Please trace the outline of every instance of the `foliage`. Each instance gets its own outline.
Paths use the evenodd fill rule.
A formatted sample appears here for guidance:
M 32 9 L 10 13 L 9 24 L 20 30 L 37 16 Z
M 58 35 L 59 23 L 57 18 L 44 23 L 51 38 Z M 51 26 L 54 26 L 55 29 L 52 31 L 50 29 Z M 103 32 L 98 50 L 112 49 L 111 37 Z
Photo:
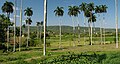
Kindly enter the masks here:
M 106 54 L 95 54 L 97 53 L 89 54 L 85 53 L 77 54 L 71 53 L 73 54 L 66 55 L 62 55 L 55 58 L 49 59 L 48 60 L 46 59 L 41 61 L 40 63 L 43 64 L 101 64 L 104 59 L 106 59 Z
M 2 14 L 2 16 L 0 13 L 0 42 L 5 42 L 6 40 L 6 31 L 8 27 L 9 26 L 13 24 L 11 23 L 9 18 L 8 21 L 6 16 Z

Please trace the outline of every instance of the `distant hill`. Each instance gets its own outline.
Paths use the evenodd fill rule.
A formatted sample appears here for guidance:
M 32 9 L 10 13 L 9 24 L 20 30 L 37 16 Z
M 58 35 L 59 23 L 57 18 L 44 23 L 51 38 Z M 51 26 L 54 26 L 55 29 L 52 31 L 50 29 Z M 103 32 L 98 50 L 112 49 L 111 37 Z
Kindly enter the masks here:
M 62 33 L 73 33 L 73 29 L 72 26 L 62 26 Z M 47 26 L 47 31 L 56 32 L 54 33 L 59 33 L 59 26 Z M 83 33 L 84 33 L 84 29 L 85 29 L 87 33 L 88 31 L 88 27 L 80 27 L 80 32 Z M 30 31 L 33 32 L 37 31 L 36 28 L 36 26 L 30 26 Z M 100 32 L 100 28 L 99 27 L 95 27 L 95 29 L 93 26 L 93 33 L 95 31 L 99 33 Z M 107 32 L 115 32 L 115 29 L 108 28 L 104 30 Z M 76 33 L 78 31 L 77 28 L 79 27 L 75 27 L 76 31 L 75 29 Z M 27 31 L 27 25 L 26 28 L 22 28 L 25 29 L 26 33 Z M 13 29 L 13 27 L 10 28 Z M 42 29 L 43 31 L 43 28 Z M 119 31 L 120 31 L 120 30 L 119 29 Z

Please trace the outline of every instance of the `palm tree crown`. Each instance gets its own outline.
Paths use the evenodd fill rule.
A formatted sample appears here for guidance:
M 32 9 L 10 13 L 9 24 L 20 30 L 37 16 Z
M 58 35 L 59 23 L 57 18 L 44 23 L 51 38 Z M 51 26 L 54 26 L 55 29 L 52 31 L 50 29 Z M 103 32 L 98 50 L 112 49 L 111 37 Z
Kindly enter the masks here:
M 90 11 L 93 11 L 94 9 L 94 3 L 90 3 L 87 5 L 87 9 Z
M 2 12 L 11 13 L 13 13 L 13 8 L 14 4 L 11 2 L 6 1 L 3 5 L 1 9 L 2 9 Z
M 26 24 L 29 24 L 29 26 L 32 22 L 31 18 L 27 18 L 26 20 Z
M 55 12 L 55 16 L 63 16 L 64 13 L 63 8 L 64 7 L 58 7 L 53 11 Z
M 104 13 L 108 12 L 107 11 L 107 8 L 109 8 L 105 5 L 101 5 L 102 11 Z
M 84 2 L 80 5 L 79 6 L 81 11 L 85 12 L 86 11 L 87 3 L 84 3 Z
M 99 6 L 96 6 L 95 11 L 95 13 L 101 13 L 102 12 L 102 8 L 100 4 Z
M 78 6 L 67 6 L 69 7 L 68 11 L 69 9 L 68 15 L 71 16 L 78 16 L 79 13 L 80 15 L 80 11 Z
M 29 16 L 29 17 L 33 15 L 33 12 L 31 7 L 28 7 L 24 10 L 25 14 L 23 15 L 28 16 Z
M 40 24 L 40 22 L 36 22 L 36 25 L 39 26 Z
M 41 20 L 40 25 L 43 25 L 43 21 L 42 22 Z
M 93 13 L 92 16 L 92 18 L 90 17 L 88 20 L 88 22 L 91 22 L 92 19 L 92 21 L 93 22 L 96 22 L 96 17 Z
M 2 9 L 2 12 L 7 13 L 7 17 L 9 18 L 11 12 L 12 14 L 14 10 L 13 9 L 14 4 L 11 2 L 6 1 L 3 5 L 1 9 Z

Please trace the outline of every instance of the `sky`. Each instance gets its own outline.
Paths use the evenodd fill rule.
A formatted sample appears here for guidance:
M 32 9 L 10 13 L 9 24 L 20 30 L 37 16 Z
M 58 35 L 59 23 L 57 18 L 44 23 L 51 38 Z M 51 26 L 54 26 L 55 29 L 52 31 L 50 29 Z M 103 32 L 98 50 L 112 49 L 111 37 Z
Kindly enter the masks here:
M 105 20 L 103 24 L 103 27 L 110 28 L 115 28 L 116 24 L 115 26 L 115 3 L 114 1 L 116 0 L 48 0 L 47 15 L 47 26 L 50 26 L 59 25 L 60 20 L 61 18 L 62 23 L 60 24 L 67 26 L 72 26 L 73 24 L 72 20 L 70 16 L 68 16 L 68 6 L 78 6 L 83 2 L 89 3 L 92 2 L 96 5 L 106 5 L 108 7 L 107 11 L 108 12 L 104 14 L 104 16 L 105 14 Z M 23 0 L 23 20 L 22 18 L 23 22 L 26 18 L 24 15 L 24 9 L 26 9 L 28 7 L 32 7 L 33 13 L 32 19 L 33 21 L 31 25 L 35 26 L 36 25 L 36 21 L 37 22 L 43 21 L 43 18 L 44 14 L 43 16 L 44 10 L 43 12 L 44 8 L 43 10 L 44 4 L 44 0 Z M 83 12 L 81 12 L 78 17 L 74 18 L 75 26 L 79 25 L 78 24 L 79 21 L 80 26 L 84 26 L 84 21 Z M 59 18 L 55 16 L 54 11 L 55 10 L 57 6 L 64 7 L 64 13 L 63 17 Z M 96 27 L 100 27 L 101 21 L 103 21 L 98 19 L 102 19 L 103 16 L 103 14 L 102 14 L 101 13 L 99 18 L 97 13 L 96 16 L 97 16 L 97 20 L 95 24 Z M 19 26 L 19 16 L 20 10 L 19 12 L 20 4 L 20 0 L 17 0 L 17 18 L 18 16 L 17 21 L 17 26 Z M 0 0 L 0 6 L 1 8 L 3 4 L 6 0 Z M 14 13 L 12 13 L 10 17 L 12 22 L 13 18 Z M 118 0 L 118 7 L 120 12 L 120 8 L 120 6 L 119 8 L 120 4 L 120 0 Z M 120 16 L 120 13 L 119 11 L 118 14 L 118 23 L 120 20 L 119 21 Z M 14 3 L 14 0 L 8 0 L 9 1 Z M 0 14 L 5 14 L 1 12 L 3 11 L 2 10 L 0 10 Z M 120 29 L 120 22 L 118 25 Z M 86 24 L 87 26 L 87 22 L 86 20 Z M 24 21 L 23 24 L 25 23 Z

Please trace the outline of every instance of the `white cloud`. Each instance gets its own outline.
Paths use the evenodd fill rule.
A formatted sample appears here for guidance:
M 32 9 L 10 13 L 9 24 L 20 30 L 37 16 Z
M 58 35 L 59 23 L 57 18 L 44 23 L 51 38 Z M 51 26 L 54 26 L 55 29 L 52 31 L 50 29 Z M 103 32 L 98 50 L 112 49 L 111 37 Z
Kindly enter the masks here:
M 13 22 L 15 20 L 12 18 L 10 18 L 10 21 Z
M 19 10 L 18 6 L 17 8 L 16 6 L 16 10 Z M 15 10 L 15 7 L 12 8 Z
M 21 16 L 17 15 L 15 16 L 18 18 Z

